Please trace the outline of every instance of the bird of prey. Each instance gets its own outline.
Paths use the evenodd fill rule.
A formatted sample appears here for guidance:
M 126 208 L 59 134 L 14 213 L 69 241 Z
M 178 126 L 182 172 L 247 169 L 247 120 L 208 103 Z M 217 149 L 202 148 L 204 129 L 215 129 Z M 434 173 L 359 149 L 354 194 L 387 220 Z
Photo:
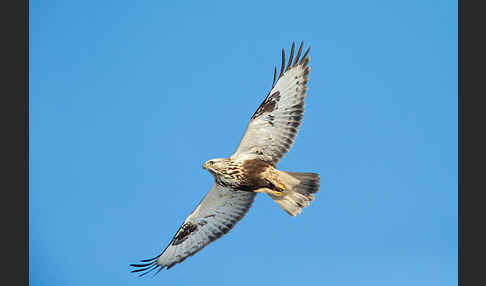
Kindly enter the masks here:
M 303 42 L 302 42 L 294 59 L 295 43 L 292 43 L 289 59 L 286 64 L 285 49 L 282 49 L 282 62 L 278 79 L 276 67 L 271 90 L 251 118 L 241 141 L 236 151 L 231 157 L 214 159 L 205 162 L 203 167 L 213 175 L 215 180 L 213 186 L 195 209 L 186 219 L 164 251 L 154 258 L 143 260 L 137 264 L 131 264 L 135 269 L 131 272 L 140 272 L 141 276 L 158 268 L 158 272 L 166 267 L 170 268 L 196 253 L 231 230 L 239 220 L 243 218 L 251 206 L 257 193 L 265 193 L 292 217 L 297 215 L 314 200 L 314 193 L 319 192 L 320 176 L 315 173 L 291 172 L 277 170 L 276 165 L 289 150 L 293 143 L 303 118 L 305 100 L 310 69 L 309 64 L 309 47 L 301 58 Z

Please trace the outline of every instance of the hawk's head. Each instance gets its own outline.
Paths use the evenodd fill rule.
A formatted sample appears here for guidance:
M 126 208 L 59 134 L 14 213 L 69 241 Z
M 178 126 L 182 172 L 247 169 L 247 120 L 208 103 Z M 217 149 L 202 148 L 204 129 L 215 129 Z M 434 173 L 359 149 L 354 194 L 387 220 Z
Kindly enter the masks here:
M 216 159 L 212 159 L 203 164 L 203 168 L 207 169 L 211 174 L 215 177 L 216 181 L 223 185 L 233 185 L 235 184 L 239 174 L 241 174 L 241 169 L 238 163 L 229 158 L 222 159 L 218 158 Z
M 229 159 L 217 158 L 215 159 L 213 159 L 209 160 L 203 164 L 203 168 L 204 168 L 213 173 L 220 174 L 221 174 L 225 171 L 224 170 L 228 168 L 229 162 L 230 161 Z
M 218 158 L 216 159 L 212 159 L 203 164 L 203 168 L 207 169 L 209 171 L 214 175 L 220 177 L 234 176 L 239 170 L 239 165 L 235 162 L 229 158 Z

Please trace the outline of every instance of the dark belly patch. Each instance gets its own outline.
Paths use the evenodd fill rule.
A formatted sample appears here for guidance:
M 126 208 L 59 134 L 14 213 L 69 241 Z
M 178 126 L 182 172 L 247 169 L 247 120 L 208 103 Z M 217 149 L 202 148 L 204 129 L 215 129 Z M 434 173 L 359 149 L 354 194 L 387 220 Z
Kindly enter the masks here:
M 251 191 L 264 187 L 272 187 L 272 185 L 269 181 L 264 178 L 263 174 L 268 168 L 273 166 L 272 165 L 264 161 L 256 159 L 251 160 L 246 160 L 243 164 L 243 178 L 242 183 L 240 187 L 242 190 Z

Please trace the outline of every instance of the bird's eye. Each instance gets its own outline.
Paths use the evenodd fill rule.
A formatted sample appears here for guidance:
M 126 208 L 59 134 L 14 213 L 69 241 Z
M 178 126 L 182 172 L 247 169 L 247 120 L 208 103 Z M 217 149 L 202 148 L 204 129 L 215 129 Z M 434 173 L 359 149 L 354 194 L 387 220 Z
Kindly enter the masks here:
M 210 166 L 211 165 L 214 165 L 214 161 L 209 161 Z

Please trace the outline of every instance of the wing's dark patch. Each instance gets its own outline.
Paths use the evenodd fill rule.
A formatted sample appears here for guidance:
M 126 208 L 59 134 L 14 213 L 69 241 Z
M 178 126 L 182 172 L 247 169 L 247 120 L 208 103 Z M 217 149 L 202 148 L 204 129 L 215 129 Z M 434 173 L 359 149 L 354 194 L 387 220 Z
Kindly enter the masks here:
M 270 113 L 277 108 L 276 107 L 276 106 L 280 99 L 280 91 L 276 91 L 264 100 L 265 101 L 261 104 L 252 117 L 252 119 L 254 119 L 265 113 Z
M 197 225 L 190 222 L 185 222 L 181 227 L 179 231 L 176 234 L 172 242 L 172 245 L 177 245 L 185 241 L 193 232 L 197 231 L 198 226 Z

